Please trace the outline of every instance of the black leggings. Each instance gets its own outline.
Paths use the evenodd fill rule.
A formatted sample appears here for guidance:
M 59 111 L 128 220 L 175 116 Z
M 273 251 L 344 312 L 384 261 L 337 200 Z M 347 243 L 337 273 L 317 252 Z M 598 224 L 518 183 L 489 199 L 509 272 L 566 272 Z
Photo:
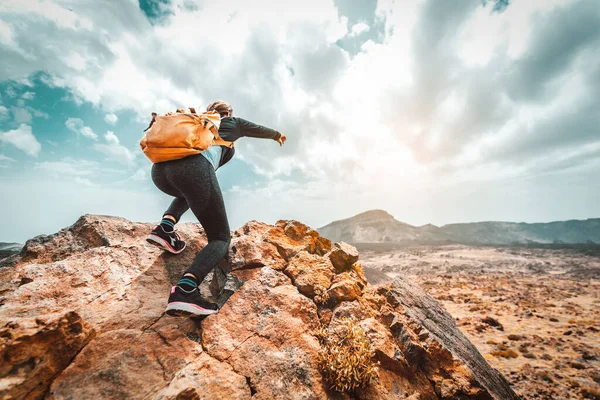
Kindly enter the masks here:
M 208 243 L 196 256 L 186 273 L 193 273 L 200 283 L 227 253 L 231 239 L 231 234 L 221 191 L 214 168 L 208 160 L 201 154 L 197 154 L 180 159 L 153 164 L 151 174 L 153 182 L 162 192 L 175 197 L 167 210 L 163 215 L 172 215 L 178 222 L 182 215 L 190 208 L 206 232 Z

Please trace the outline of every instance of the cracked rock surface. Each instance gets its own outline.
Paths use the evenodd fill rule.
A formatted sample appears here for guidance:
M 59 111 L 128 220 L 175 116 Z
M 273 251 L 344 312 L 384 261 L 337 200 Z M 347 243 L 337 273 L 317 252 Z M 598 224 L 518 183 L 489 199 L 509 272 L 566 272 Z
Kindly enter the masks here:
M 350 399 L 518 398 L 502 375 L 490 367 L 455 325 L 451 316 L 412 282 L 398 278 L 392 285 L 373 287 L 365 280 L 355 247 L 342 243 L 332 243 L 309 227 L 295 220 L 281 220 L 273 225 L 251 220 L 233 233 L 229 254 L 201 285 L 202 294 L 223 305 L 218 313 L 199 320 L 164 316 L 169 290 L 207 241 L 200 224 L 179 224 L 178 231 L 188 248 L 178 256 L 167 254 L 144 241 L 153 224 L 135 223 L 119 217 L 84 215 L 72 225 L 52 235 L 37 236 L 26 243 L 19 255 L 12 256 L 0 263 L 0 399 L 104 399 Z M 346 316 L 357 320 L 372 342 L 380 369 L 378 382 L 349 396 L 330 391 L 317 366 L 319 343 L 314 334 L 315 329 L 336 324 Z

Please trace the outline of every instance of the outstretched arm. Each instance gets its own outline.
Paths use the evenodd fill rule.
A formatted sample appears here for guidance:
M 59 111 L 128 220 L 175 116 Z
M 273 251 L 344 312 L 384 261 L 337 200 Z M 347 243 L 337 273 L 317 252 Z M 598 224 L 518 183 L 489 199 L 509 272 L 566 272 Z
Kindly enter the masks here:
M 238 117 L 241 132 L 243 136 L 259 138 L 263 138 L 272 139 L 277 141 L 283 135 L 277 131 L 254 123 L 244 119 Z

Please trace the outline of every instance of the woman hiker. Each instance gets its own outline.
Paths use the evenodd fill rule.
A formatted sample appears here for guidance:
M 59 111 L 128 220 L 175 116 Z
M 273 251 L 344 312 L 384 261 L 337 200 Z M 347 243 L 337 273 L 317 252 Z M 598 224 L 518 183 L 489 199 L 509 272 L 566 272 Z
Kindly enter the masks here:
M 153 164 L 151 174 L 154 183 L 162 192 L 175 197 L 163 215 L 161 223 L 154 228 L 147 238 L 147 241 L 176 255 L 184 251 L 185 245 L 174 230 L 175 225 L 187 210 L 190 208 L 206 232 L 208 243 L 201 250 L 176 285 L 171 290 L 166 311 L 170 316 L 195 315 L 210 315 L 218 312 L 218 305 L 201 297 L 198 287 L 206 276 L 228 252 L 231 235 L 223 199 L 215 171 L 229 161 L 234 155 L 235 147 L 213 145 L 201 153 L 174 160 L 166 161 Z M 275 130 L 253 123 L 242 118 L 232 116 L 232 107 L 221 101 L 215 101 L 207 107 L 207 111 L 214 110 L 220 114 L 221 120 L 218 134 L 225 141 L 234 141 L 242 137 L 266 138 L 276 140 L 281 146 L 286 140 L 286 136 Z

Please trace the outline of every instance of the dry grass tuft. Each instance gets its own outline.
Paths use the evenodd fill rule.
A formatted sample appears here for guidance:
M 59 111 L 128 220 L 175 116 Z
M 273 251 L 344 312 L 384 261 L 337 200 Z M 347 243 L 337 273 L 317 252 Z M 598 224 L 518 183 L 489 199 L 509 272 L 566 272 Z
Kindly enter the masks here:
M 490 353 L 492 355 L 497 357 L 512 358 L 516 358 L 518 357 L 518 353 L 511 349 L 506 349 L 508 350 L 495 350 Z
M 318 330 L 315 334 L 321 345 L 319 353 L 319 367 L 323 373 L 325 380 L 333 390 L 340 392 L 352 392 L 358 388 L 365 387 L 375 382 L 378 376 L 378 363 L 373 362 L 374 350 L 370 341 L 363 329 L 359 326 L 357 322 L 349 318 L 341 318 L 336 326 Z
M 316 286 L 314 289 L 315 294 L 313 298 L 316 304 L 323 304 L 327 302 L 329 300 L 330 296 L 327 290 L 327 289 L 322 286 Z
M 588 399 L 593 399 L 595 400 L 600 399 L 600 391 L 598 388 L 586 385 L 586 386 L 581 387 L 581 391 L 580 392 L 583 398 Z

